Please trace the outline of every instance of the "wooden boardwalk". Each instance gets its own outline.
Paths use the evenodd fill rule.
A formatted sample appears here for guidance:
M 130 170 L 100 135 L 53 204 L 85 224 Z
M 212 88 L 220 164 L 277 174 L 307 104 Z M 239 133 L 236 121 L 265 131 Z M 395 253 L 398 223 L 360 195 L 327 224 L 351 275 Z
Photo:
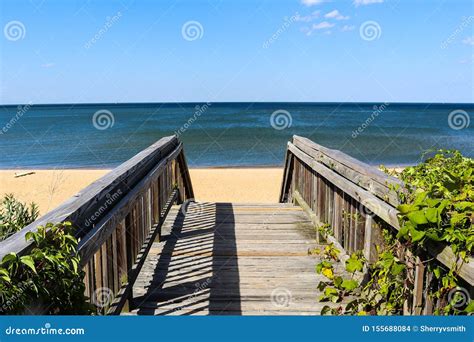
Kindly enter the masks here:
M 324 304 L 318 302 L 317 284 L 324 278 L 315 272 L 315 265 L 319 262 L 318 257 L 309 255 L 308 251 L 319 246 L 315 243 L 316 233 L 314 226 L 301 208 L 290 204 L 273 204 L 191 203 L 187 205 L 173 207 L 164 225 L 162 242 L 154 242 L 133 288 L 133 310 L 128 314 L 151 315 L 282 315 L 318 314 Z
M 325 246 L 316 244 L 316 226 L 327 225 L 325 237 L 340 249 L 342 259 L 355 252 L 362 252 L 370 265 L 377 260 L 379 251 L 377 247 L 384 244 L 384 228 L 391 227 L 389 231 L 395 235 L 400 228 L 397 207 L 399 203 L 398 191 L 406 191 L 402 182 L 343 153 L 317 144 L 304 137 L 294 136 L 287 146 L 279 204 L 190 203 L 195 197 L 182 143 L 176 135 L 162 138 L 87 187 L 56 208 L 0 243 L 0 259 L 11 252 L 21 256 L 30 251 L 34 243 L 24 237 L 41 225 L 69 221 L 77 229 L 79 265 L 84 272 L 85 295 L 101 314 L 215 315 L 318 315 L 325 304 L 317 300 L 321 294 L 317 289 L 319 282 L 326 279 L 314 271 L 321 257 L 307 252 Z M 426 294 L 440 289 L 441 283 L 436 281 L 430 268 L 426 267 L 426 261 L 434 261 L 443 274 L 453 271 L 474 299 L 474 257 L 468 256 L 469 262 L 461 262 L 448 244 L 427 239 L 425 251 L 400 251 L 399 258 L 406 266 L 407 286 L 413 286 L 413 291 L 404 302 L 403 315 L 430 315 L 445 305 L 445 298 L 436 299 Z M 348 275 L 342 262 L 334 264 L 335 273 L 347 279 Z M 37 312 L 47 312 L 47 300 Z M 354 298 L 344 297 L 346 302 Z

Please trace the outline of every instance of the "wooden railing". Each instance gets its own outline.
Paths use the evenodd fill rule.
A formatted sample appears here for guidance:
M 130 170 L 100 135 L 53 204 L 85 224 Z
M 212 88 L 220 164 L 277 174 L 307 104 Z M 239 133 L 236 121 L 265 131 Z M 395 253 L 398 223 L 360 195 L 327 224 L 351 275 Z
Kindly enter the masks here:
M 394 234 L 400 229 L 397 213 L 398 199 L 397 191 L 404 191 L 404 184 L 398 179 L 390 176 L 339 151 L 326 148 L 302 137 L 294 136 L 293 141 L 288 143 L 285 161 L 284 177 L 280 195 L 280 202 L 296 202 L 308 213 L 316 225 L 328 224 L 331 232 L 327 239 L 348 253 L 362 250 L 369 264 L 377 259 L 377 246 L 383 245 L 382 226 L 389 226 Z M 409 267 L 410 271 L 408 275 L 414 286 L 413 295 L 405 304 L 404 314 L 432 314 L 438 303 L 427 295 L 429 289 L 439 286 L 425 265 L 428 259 L 434 259 L 446 271 L 455 267 L 464 285 L 472 295 L 474 287 L 474 260 L 472 256 L 467 263 L 457 259 L 449 246 L 429 241 L 427 250 L 411 257 L 408 252 L 401 256 L 403 260 L 416 259 L 414 267 Z
M 38 226 L 51 222 L 56 223 L 70 221 L 77 230 L 76 236 L 79 240 L 78 250 L 85 275 L 86 296 L 105 313 L 117 314 L 124 308 L 132 294 L 132 287 L 153 241 L 160 236 L 161 226 L 173 202 L 179 203 L 194 197 L 188 169 L 184 155 L 182 143 L 174 135 L 160 140 L 87 187 L 58 207 L 4 241 L 0 242 L 0 258 L 11 251 L 21 255 L 27 251 L 32 244 L 24 239 L 27 232 L 36 230 Z

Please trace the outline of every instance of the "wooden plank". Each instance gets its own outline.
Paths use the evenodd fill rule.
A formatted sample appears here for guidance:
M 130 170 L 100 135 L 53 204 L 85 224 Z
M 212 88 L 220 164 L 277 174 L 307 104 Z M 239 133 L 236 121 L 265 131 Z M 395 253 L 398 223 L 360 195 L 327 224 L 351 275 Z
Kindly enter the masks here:
M 343 194 L 341 190 L 337 188 L 335 188 L 336 191 L 334 197 L 334 206 L 333 229 L 333 233 L 336 240 L 340 243 L 341 243 L 342 239 L 342 225 L 343 217 L 342 219 L 343 203 Z
M 180 200 L 183 201 L 187 199 L 194 199 L 194 193 L 187 163 L 184 153 L 184 148 L 181 153 L 179 155 L 177 159 L 177 160 L 179 164 L 181 173 L 181 177 L 183 180 L 186 186 L 185 187 L 185 193 L 179 193 L 179 196 L 181 196 Z
M 113 289 L 114 293 L 117 293 L 120 288 L 119 274 L 118 253 L 117 234 L 117 230 L 119 229 L 117 229 L 113 231 L 111 238 L 112 258 L 113 280 L 112 285 L 113 283 Z
M 376 258 L 375 250 L 375 246 L 372 239 L 373 238 L 372 233 L 372 224 L 373 220 L 371 215 L 367 215 L 365 219 L 365 223 L 364 230 L 365 228 L 364 245 L 363 251 L 364 253 L 364 257 L 369 261 L 367 262 L 371 263 L 375 262 Z
M 128 269 L 127 264 L 126 243 L 126 239 L 125 220 L 122 220 L 119 224 L 116 231 L 117 239 L 117 253 L 118 273 L 118 277 L 120 286 L 127 282 L 127 271 Z
M 291 153 L 287 150 L 285 153 L 284 169 L 284 173 L 282 181 L 281 189 L 279 198 L 281 203 L 282 202 L 287 202 L 289 198 L 289 191 L 292 179 L 293 169 L 293 158 Z
M 300 208 L 286 229 L 274 230 L 268 236 L 265 227 L 254 228 L 252 223 L 240 222 L 241 230 L 236 230 L 233 221 L 242 217 L 251 222 L 247 209 L 242 213 L 226 213 L 226 215 L 215 215 L 219 210 L 219 205 L 215 204 L 216 211 L 210 210 L 189 216 L 185 215 L 184 220 L 176 220 L 177 216 L 182 214 L 179 210 L 175 210 L 166 218 L 164 226 L 173 226 L 174 232 L 165 241 L 153 243 L 133 288 L 134 302 L 137 306 L 136 312 L 142 314 L 174 314 L 186 307 L 190 310 L 196 306 L 210 308 L 209 314 L 224 314 L 235 311 L 239 314 L 246 314 L 260 310 L 272 314 L 294 312 L 306 313 L 312 308 L 316 313 L 326 304 L 317 302 L 318 291 L 315 285 L 325 277 L 314 272 L 314 266 L 320 260 L 320 256 L 308 254 L 308 249 L 325 247 L 314 242 L 314 228 L 311 236 L 299 228 L 300 224 L 307 226 L 308 218 Z M 281 288 L 291 291 L 291 302 L 282 308 L 276 307 L 272 298 L 272 292 Z M 217 224 L 221 221 L 231 221 L 218 229 L 207 230 L 207 226 Z M 256 216 L 265 217 L 268 213 L 265 207 L 260 208 L 264 211 L 258 214 L 257 206 L 248 210 L 257 212 Z M 343 263 L 336 263 L 336 271 L 344 275 L 345 269 Z M 307 180 L 311 179 L 311 172 L 303 173 Z M 293 198 L 303 198 L 296 191 Z M 228 215 L 233 216 L 233 220 L 226 219 Z M 230 308 L 224 309 L 227 304 Z
M 418 255 L 416 258 L 414 289 L 413 290 L 413 307 L 412 312 L 416 315 L 420 315 L 422 312 L 423 306 L 422 308 L 423 300 L 424 281 L 425 267 L 421 259 Z

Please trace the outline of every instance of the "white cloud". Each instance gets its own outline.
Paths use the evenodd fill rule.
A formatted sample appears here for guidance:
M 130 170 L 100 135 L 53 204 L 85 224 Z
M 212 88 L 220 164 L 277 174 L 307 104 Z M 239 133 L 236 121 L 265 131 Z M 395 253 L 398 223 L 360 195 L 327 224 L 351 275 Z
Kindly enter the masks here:
M 307 6 L 310 6 L 322 4 L 322 3 L 328 1 L 326 0 L 301 0 L 301 3 Z
M 346 32 L 351 31 L 355 29 L 355 26 L 351 25 L 344 25 L 341 29 L 342 32 Z
M 326 18 L 332 18 L 338 20 L 345 20 L 349 19 L 349 16 L 343 16 L 338 10 L 334 10 L 326 14 L 325 15 Z
M 383 0 L 354 0 L 354 2 L 353 2 L 356 7 L 359 6 L 368 5 L 378 3 L 383 3 Z
M 296 15 L 295 20 L 295 21 L 306 22 L 310 22 L 318 18 L 320 14 L 320 11 L 318 10 L 319 11 L 315 11 L 309 15 L 304 16 L 300 16 L 299 14 Z
M 327 22 L 328 21 L 324 21 L 318 24 L 313 24 L 312 29 L 316 30 L 325 29 L 331 28 L 335 26 L 335 24 Z
M 46 64 L 42 64 L 41 67 L 44 68 L 50 68 L 56 65 L 54 64 L 56 63 L 44 63 Z
M 474 47 L 474 36 L 469 37 L 465 38 L 462 42 L 467 45 L 473 45 Z

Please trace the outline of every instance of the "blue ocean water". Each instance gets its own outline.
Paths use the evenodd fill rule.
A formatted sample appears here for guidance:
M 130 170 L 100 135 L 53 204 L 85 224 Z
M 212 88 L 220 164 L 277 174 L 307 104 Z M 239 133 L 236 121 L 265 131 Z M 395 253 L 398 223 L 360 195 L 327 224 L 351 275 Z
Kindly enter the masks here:
M 17 106 L 0 106 L 0 168 L 43 168 L 72 167 L 110 168 L 119 164 L 162 137 L 176 133 L 183 139 L 188 163 L 192 166 L 271 166 L 282 165 L 287 141 L 295 134 L 305 136 L 322 145 L 341 150 L 370 164 L 402 165 L 417 163 L 423 152 L 441 148 L 456 148 L 469 156 L 474 157 L 474 121 L 474 104 L 414 104 L 370 103 L 182 103 L 173 104 L 153 103 L 135 104 L 31 105 Z

